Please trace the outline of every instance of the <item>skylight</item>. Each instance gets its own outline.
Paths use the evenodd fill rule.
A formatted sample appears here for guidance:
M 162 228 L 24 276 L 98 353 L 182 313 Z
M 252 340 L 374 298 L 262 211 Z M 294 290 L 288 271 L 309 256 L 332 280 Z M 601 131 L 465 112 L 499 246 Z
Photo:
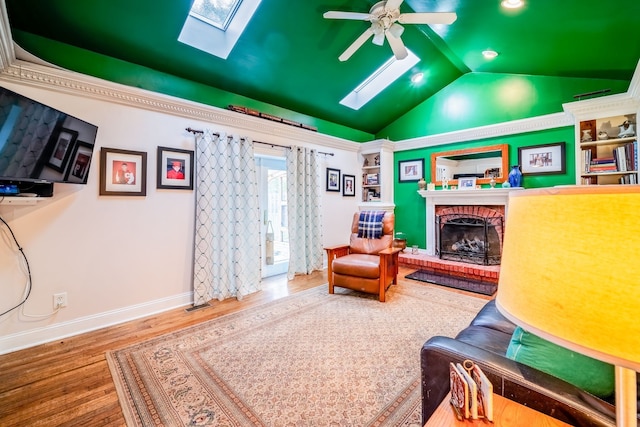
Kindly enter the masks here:
M 262 0 L 195 0 L 179 36 L 178 41 L 226 60 Z
M 341 104 L 353 109 L 358 110 L 404 74 L 421 60 L 412 52 L 408 49 L 408 56 L 401 60 L 397 60 L 394 56 L 368 77 L 350 93 L 339 102 Z
M 190 15 L 202 20 L 224 31 L 226 30 L 242 0 L 195 0 L 190 11 Z

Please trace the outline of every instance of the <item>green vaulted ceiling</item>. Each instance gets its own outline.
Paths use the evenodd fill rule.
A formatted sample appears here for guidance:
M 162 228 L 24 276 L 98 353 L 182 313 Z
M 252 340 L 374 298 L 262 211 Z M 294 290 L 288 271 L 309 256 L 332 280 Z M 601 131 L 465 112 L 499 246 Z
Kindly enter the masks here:
M 341 105 L 339 101 L 363 80 L 392 56 L 389 45 L 377 46 L 368 41 L 345 63 L 337 58 L 369 25 L 366 21 L 324 20 L 323 13 L 330 10 L 368 12 L 375 0 L 263 0 L 227 60 L 221 59 L 176 41 L 193 0 L 5 0 L 14 41 L 29 52 L 49 62 L 77 71 L 133 86 L 180 96 L 213 105 L 258 103 L 272 106 L 290 119 L 305 122 L 311 117 L 370 135 L 377 134 L 417 107 L 426 108 L 429 99 L 464 76 L 476 74 L 521 75 L 617 81 L 626 89 L 640 57 L 640 0 L 525 0 L 525 6 L 518 10 L 506 10 L 500 6 L 500 0 L 406 0 L 401 7 L 401 12 L 456 12 L 457 20 L 449 26 L 404 25 L 403 41 L 421 60 L 415 67 L 357 112 Z M 410 76 L 415 71 L 424 72 L 426 79 L 421 85 L 411 85 Z M 500 54 L 494 60 L 485 60 L 480 53 L 487 48 Z M 191 89 L 178 91 L 170 86 L 196 82 Z

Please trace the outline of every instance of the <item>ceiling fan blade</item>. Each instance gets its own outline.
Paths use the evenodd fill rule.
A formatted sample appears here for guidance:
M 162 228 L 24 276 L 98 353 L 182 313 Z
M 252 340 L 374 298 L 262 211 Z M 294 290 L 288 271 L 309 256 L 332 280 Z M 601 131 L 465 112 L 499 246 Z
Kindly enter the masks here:
M 391 48 L 397 60 L 401 60 L 407 57 L 408 53 L 401 38 L 393 35 L 390 31 L 386 31 L 385 34 Z
M 362 20 L 366 21 L 371 19 L 371 14 L 367 13 L 348 12 L 338 11 L 328 11 L 323 14 L 323 17 L 327 19 L 339 19 L 358 20 Z
M 346 61 L 374 34 L 373 29 L 369 28 L 364 32 L 339 56 L 339 61 Z
M 452 12 L 441 12 L 433 13 L 425 12 L 423 13 L 411 13 L 401 14 L 398 18 L 398 22 L 402 23 L 411 24 L 451 24 L 457 19 L 457 15 Z
M 403 0 L 387 0 L 385 7 L 386 10 L 392 10 L 399 9 L 400 6 L 403 2 Z

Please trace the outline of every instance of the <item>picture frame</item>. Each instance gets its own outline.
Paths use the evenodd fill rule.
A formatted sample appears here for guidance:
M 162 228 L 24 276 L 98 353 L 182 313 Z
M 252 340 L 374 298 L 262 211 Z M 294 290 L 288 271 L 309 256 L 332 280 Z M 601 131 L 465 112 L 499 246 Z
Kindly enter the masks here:
M 355 197 L 355 175 L 350 175 L 344 174 L 343 176 L 342 195 L 348 197 Z
M 341 174 L 340 170 L 331 168 L 327 168 L 326 173 L 326 191 L 336 192 L 340 192 L 340 174 Z
M 147 153 L 143 152 L 111 148 L 102 147 L 100 154 L 100 195 L 119 196 L 146 196 Z
M 459 178 L 458 179 L 458 188 L 461 190 L 465 190 L 476 189 L 476 182 L 477 178 L 475 177 L 461 177 Z
M 75 143 L 78 137 L 78 133 L 77 131 L 65 128 L 60 128 L 59 132 L 53 135 L 54 145 L 46 165 L 59 172 L 64 172 L 69 159 L 74 148 Z
M 535 175 L 558 174 L 562 174 L 566 172 L 565 142 L 556 142 L 554 143 L 541 144 L 518 148 L 518 159 L 521 169 L 523 175 Z
M 417 182 L 424 177 L 424 159 L 414 159 L 416 160 L 398 161 L 398 172 L 399 182 Z
M 79 140 L 77 140 L 70 157 L 70 161 L 65 173 L 64 180 L 73 183 L 87 183 L 89 169 L 93 152 L 93 145 L 87 143 Z
M 194 164 L 194 151 L 189 150 L 158 146 L 157 151 L 157 189 L 170 189 L 193 190 Z

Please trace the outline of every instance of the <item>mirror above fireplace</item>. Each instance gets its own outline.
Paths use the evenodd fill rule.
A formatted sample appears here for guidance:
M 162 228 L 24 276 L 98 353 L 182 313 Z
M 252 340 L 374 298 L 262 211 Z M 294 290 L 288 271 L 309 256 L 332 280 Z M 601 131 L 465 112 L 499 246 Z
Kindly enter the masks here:
M 508 144 L 500 144 L 498 145 L 431 153 L 431 181 L 437 185 L 441 185 L 444 178 L 448 180 L 449 185 L 458 185 L 458 178 L 476 177 L 476 184 L 489 184 L 493 176 L 497 184 L 504 182 L 507 178 L 509 170 L 508 166 Z

